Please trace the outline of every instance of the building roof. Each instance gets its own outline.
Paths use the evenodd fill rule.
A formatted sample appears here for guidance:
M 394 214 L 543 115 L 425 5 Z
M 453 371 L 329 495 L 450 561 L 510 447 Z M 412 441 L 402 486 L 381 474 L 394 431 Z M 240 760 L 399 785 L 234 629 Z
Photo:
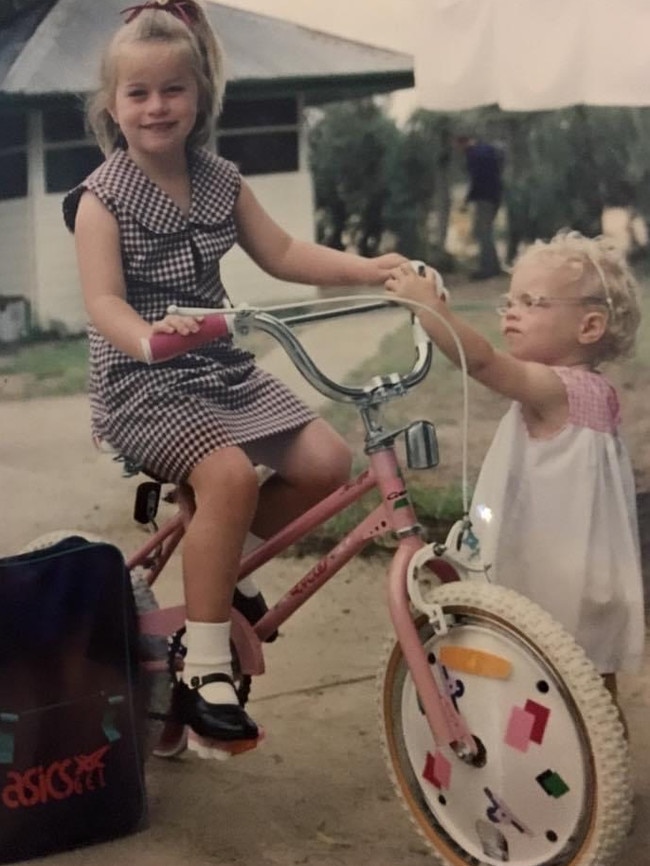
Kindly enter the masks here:
M 227 59 L 228 95 L 244 97 L 302 92 L 310 104 L 413 87 L 413 58 L 408 55 L 340 38 L 275 18 L 244 11 L 218 3 L 208 3 L 207 14 L 224 46 Z M 21 14 L 10 24 L 0 28 L 0 97 L 27 97 L 87 93 L 95 88 L 98 71 L 98 59 L 104 45 L 120 21 L 120 10 L 130 4 L 127 0 L 44 0 L 37 8 Z

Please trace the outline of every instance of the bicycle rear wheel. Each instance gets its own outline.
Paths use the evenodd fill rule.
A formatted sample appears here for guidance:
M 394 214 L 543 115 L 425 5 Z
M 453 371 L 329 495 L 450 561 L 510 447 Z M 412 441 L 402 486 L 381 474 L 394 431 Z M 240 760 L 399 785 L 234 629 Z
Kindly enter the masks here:
M 547 614 L 536 605 L 508 589 L 475 582 L 456 582 L 436 588 L 431 599 L 442 606 L 450 631 L 438 636 L 424 617 L 416 622 L 419 635 L 442 687 L 448 689 L 480 746 L 480 767 L 461 762 L 448 746 L 436 747 L 399 645 L 390 647 L 380 674 L 380 718 L 385 757 L 396 789 L 416 827 L 444 866 L 494 866 L 503 862 L 527 866 L 607 866 L 615 861 L 631 822 L 631 792 L 629 754 L 618 712 L 596 671 L 572 638 Z

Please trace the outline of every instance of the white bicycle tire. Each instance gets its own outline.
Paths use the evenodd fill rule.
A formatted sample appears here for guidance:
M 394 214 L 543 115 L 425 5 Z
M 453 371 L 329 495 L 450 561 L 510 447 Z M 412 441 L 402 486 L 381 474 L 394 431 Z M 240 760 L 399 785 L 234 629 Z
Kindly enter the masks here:
M 445 795 L 423 776 L 423 749 L 437 760 L 442 750 L 436 750 L 398 643 L 389 645 L 378 679 L 380 724 L 384 754 L 395 789 L 416 828 L 443 866 L 494 866 L 505 861 L 518 866 L 608 866 L 615 862 L 629 830 L 632 814 L 629 751 L 617 710 L 600 677 L 574 640 L 541 608 L 509 589 L 467 580 L 437 587 L 430 600 L 439 604 L 454 623 L 447 638 L 429 636 L 432 630 L 424 616 L 416 624 L 428 651 L 447 652 L 442 646 L 463 646 L 463 640 L 490 650 L 509 647 L 513 668 L 512 682 L 463 673 L 465 692 L 458 703 L 474 734 L 483 735 L 487 715 L 498 735 L 485 737 L 488 757 L 485 768 L 468 767 L 447 751 L 457 785 Z M 541 785 L 557 783 L 541 772 L 533 785 L 530 770 L 538 744 L 531 743 L 529 759 L 518 754 L 525 744 L 511 745 L 501 740 L 511 698 L 520 702 L 526 680 L 538 669 L 544 675 L 535 684 L 550 683 L 548 693 L 538 701 L 551 707 L 541 766 L 550 758 L 548 769 L 571 783 L 567 793 L 558 797 L 558 786 L 552 796 Z M 497 801 L 510 804 L 510 816 L 526 829 L 505 827 L 484 818 L 482 797 L 493 795 L 494 780 L 508 788 L 508 797 Z M 480 696 L 490 692 L 498 704 L 487 712 Z M 545 819 L 558 822 L 554 829 L 546 829 Z M 509 718 L 523 709 L 512 704 Z

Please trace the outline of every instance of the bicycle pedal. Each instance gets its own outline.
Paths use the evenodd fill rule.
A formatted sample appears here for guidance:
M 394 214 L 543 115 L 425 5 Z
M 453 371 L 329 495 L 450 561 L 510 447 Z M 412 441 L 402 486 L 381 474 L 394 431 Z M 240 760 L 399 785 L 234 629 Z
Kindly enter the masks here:
M 186 726 L 173 720 L 168 720 L 165 724 L 156 745 L 152 750 L 152 754 L 158 758 L 169 759 L 177 757 L 183 753 L 188 747 L 188 732 Z
M 257 738 L 252 740 L 238 740 L 230 742 L 203 737 L 198 735 L 190 729 L 187 742 L 188 749 L 196 754 L 199 758 L 223 761 L 235 756 L 255 749 L 263 740 L 265 735 L 263 729 L 259 727 L 259 734 Z

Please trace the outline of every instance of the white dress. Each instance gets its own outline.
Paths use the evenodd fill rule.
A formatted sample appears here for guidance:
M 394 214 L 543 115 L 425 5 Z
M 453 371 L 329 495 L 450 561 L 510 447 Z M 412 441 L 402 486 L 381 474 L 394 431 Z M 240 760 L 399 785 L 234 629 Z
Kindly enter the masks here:
M 601 673 L 636 669 L 642 660 L 644 637 L 644 606 L 633 474 L 628 454 L 618 435 L 619 409 L 615 390 L 601 375 L 574 368 L 554 368 L 566 386 L 569 403 L 569 421 L 559 432 L 546 439 L 531 438 L 523 419 L 520 403 L 514 403 L 503 418 L 482 467 L 472 501 L 470 514 L 483 562 L 491 564 L 490 575 L 495 582 L 514 589 L 541 605 L 574 636 Z

